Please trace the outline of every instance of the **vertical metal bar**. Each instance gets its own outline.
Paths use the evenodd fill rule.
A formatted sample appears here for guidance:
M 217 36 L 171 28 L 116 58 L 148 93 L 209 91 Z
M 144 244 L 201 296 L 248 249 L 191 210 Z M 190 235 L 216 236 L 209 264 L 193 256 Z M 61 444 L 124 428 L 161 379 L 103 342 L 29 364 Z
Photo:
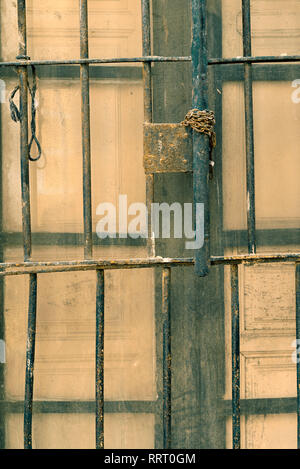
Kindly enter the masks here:
M 104 449 L 104 270 L 98 270 L 97 273 L 96 306 L 96 378 L 96 449 Z
M 253 254 L 256 253 L 256 231 L 255 208 L 255 174 L 254 139 L 253 114 L 253 95 L 252 72 L 252 64 L 244 64 L 244 89 L 245 111 L 245 126 L 246 148 L 246 164 L 247 206 L 247 219 L 248 241 L 248 252 Z M 243 52 L 244 56 L 251 56 L 252 51 L 251 44 L 251 17 L 250 0 L 242 0 L 243 34 Z
M 298 350 L 298 346 L 300 343 L 300 264 L 296 264 L 296 289 L 295 287 L 296 293 L 296 350 Z M 297 448 L 300 449 L 300 365 L 299 358 L 297 355 Z
M 233 449 L 240 449 L 240 341 L 239 318 L 239 293 L 238 270 L 238 265 L 231 265 L 231 310 L 232 332 L 232 420 L 233 442 Z
M 29 168 L 28 147 L 28 77 L 27 68 L 21 65 L 18 69 L 20 92 L 20 146 L 21 168 L 22 219 L 23 235 L 24 262 L 30 260 L 31 256 L 31 225 L 30 202 Z M 25 383 L 24 414 L 24 449 L 32 449 L 32 413 L 33 391 L 34 362 L 35 350 L 36 318 L 37 284 L 37 274 L 30 274 L 29 279 L 29 297 L 28 320 L 26 358 Z M 18 0 L 18 22 L 19 44 L 19 52 L 18 59 L 27 58 L 27 52 L 26 15 L 26 0 Z
M 29 168 L 28 149 L 28 78 L 27 67 L 20 67 L 18 69 L 20 92 L 20 144 L 21 166 L 21 182 L 22 204 L 23 245 L 24 251 L 24 261 L 29 260 L 31 256 L 31 227 L 30 204 Z M 27 53 L 26 17 L 26 4 L 25 0 L 18 0 L 18 22 L 19 44 L 19 54 L 17 58 L 22 58 L 26 57 Z
M 84 254 L 86 259 L 92 258 L 92 252 L 93 248 L 92 243 L 92 215 L 91 192 L 91 156 L 90 133 L 90 102 L 89 79 L 89 64 L 82 64 L 80 67 L 81 93 L 82 134 L 83 169 L 83 206 L 84 228 Z M 89 54 L 88 47 L 88 15 L 87 0 L 80 0 L 80 58 L 88 58 Z
M 208 261 L 210 257 L 210 237 L 209 192 L 209 166 L 210 144 L 208 136 L 193 131 L 193 178 L 194 210 L 196 210 L 197 204 L 204 204 L 204 246 L 196 251 L 195 256 L 195 270 L 197 275 L 205 277 L 208 273 Z M 207 34 L 206 11 L 206 0 L 192 0 L 192 17 L 193 21 L 192 36 L 192 64 L 193 70 L 192 74 L 193 84 L 192 102 L 193 108 L 203 110 L 208 108 L 208 90 L 207 65 L 208 61 L 207 50 Z
M 152 88 L 151 65 L 150 61 L 143 64 L 144 91 L 144 114 L 145 122 L 151 123 L 153 119 L 152 96 Z M 151 56 L 151 41 L 150 18 L 150 0 L 142 0 L 142 50 L 143 56 Z
M 33 392 L 34 370 L 35 347 L 36 325 L 36 314 L 37 292 L 37 274 L 30 274 L 29 279 L 29 298 L 28 321 L 27 337 L 26 360 L 25 389 L 24 412 L 24 449 L 32 449 L 32 414 Z
M 148 123 L 153 122 L 152 88 L 151 62 L 147 62 L 143 64 L 144 99 L 144 121 Z M 150 9 L 150 0 L 141 0 L 142 8 L 142 52 L 143 56 L 151 56 L 151 32 Z M 151 256 L 155 255 L 154 241 L 152 238 L 152 229 L 150 213 L 151 205 L 154 201 L 154 174 L 150 174 L 146 176 L 146 204 L 148 212 L 148 228 L 147 226 L 148 238 L 147 244 L 148 250 L 148 255 Z
M 172 373 L 171 366 L 172 362 L 171 353 L 171 320 L 170 297 L 171 268 L 164 268 L 162 274 L 162 302 L 163 324 L 163 437 L 164 449 L 171 449 L 171 371 Z

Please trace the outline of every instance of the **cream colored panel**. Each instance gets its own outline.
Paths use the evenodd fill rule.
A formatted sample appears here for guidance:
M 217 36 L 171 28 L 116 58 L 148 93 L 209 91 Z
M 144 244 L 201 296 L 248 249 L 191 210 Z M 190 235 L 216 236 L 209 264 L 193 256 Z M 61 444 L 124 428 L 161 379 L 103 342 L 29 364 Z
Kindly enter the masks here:
M 240 305 L 242 316 L 242 321 L 243 331 L 255 334 L 258 330 L 263 331 L 275 331 L 284 329 L 284 333 L 295 333 L 295 266 L 292 264 L 274 264 L 268 265 L 267 264 L 246 267 L 241 267 L 241 273 L 240 280 L 242 284 L 242 292 Z
M 95 449 L 95 416 L 92 414 L 86 415 L 64 414 L 33 414 L 33 449 Z M 105 448 L 108 449 L 152 449 L 154 446 L 154 416 L 151 414 L 105 414 Z M 6 426 L 7 438 L 7 449 L 23 449 L 23 415 L 15 414 L 8 417 Z
M 241 359 L 242 366 L 244 370 L 244 381 L 243 385 L 245 389 L 244 397 L 248 399 L 255 398 L 266 398 L 295 397 L 296 385 L 296 366 L 292 360 L 292 346 L 290 349 L 281 351 L 281 350 L 249 352 L 243 352 Z M 270 342 L 267 338 L 263 347 L 266 349 Z
M 293 353 L 295 349 L 292 344 L 295 339 L 295 266 L 290 264 L 266 264 L 253 266 L 239 266 L 240 326 L 241 376 L 241 399 L 291 398 L 296 396 L 296 366 L 293 360 Z M 241 421 L 242 448 L 291 448 L 295 447 L 296 429 L 296 420 L 294 415 L 256 415 L 243 417 Z M 227 365 L 226 376 L 226 388 L 225 399 L 231 399 L 231 335 L 230 272 L 226 267 L 225 274 L 226 322 L 226 361 Z M 228 448 L 231 444 L 231 419 L 228 419 L 227 432 Z M 288 247 L 286 251 L 295 250 L 294 246 Z M 277 252 L 278 247 L 274 247 L 271 251 Z
M 34 399 L 39 400 L 93 400 L 95 393 L 95 319 L 96 279 L 95 272 L 72 272 L 55 274 L 42 274 L 38 276 L 37 335 L 35 369 Z M 105 400 L 155 400 L 154 337 L 153 310 L 154 306 L 154 289 L 151 269 L 105 272 Z M 5 279 L 5 329 L 7 360 L 5 381 L 7 398 L 16 400 L 24 398 L 24 384 L 27 312 L 28 306 L 28 279 L 24 275 Z M 74 249 L 74 258 L 78 257 Z
M 300 119 L 300 105 L 294 102 L 292 98 L 294 89 L 291 82 L 254 82 L 254 129 L 255 151 L 256 213 L 257 229 L 284 228 L 300 228 L 300 189 L 297 176 L 300 172 L 300 161 L 298 155 L 298 150 L 300 143 L 299 123 Z M 224 84 L 223 91 L 223 185 L 224 207 L 224 229 L 246 229 L 246 171 L 244 111 L 243 83 L 233 83 L 229 82 Z
M 299 37 L 300 31 L 300 4 L 299 0 L 251 0 L 251 7 L 252 35 L 252 55 L 258 56 L 265 55 L 296 55 L 300 53 Z M 242 19 L 241 0 L 222 0 L 223 45 L 223 57 L 233 57 L 243 55 L 242 38 Z
M 38 162 L 30 163 L 31 179 L 32 227 L 33 231 L 60 232 L 82 232 L 82 161 L 81 138 L 80 87 L 79 81 L 39 80 L 39 92 L 38 96 L 39 106 L 37 116 L 39 137 L 42 148 L 42 157 Z M 128 194 L 128 203 L 145 201 L 145 179 L 142 160 L 142 126 L 143 118 L 142 93 L 142 83 L 119 82 L 115 83 L 92 81 L 91 86 L 91 125 L 93 208 L 94 230 L 96 222 L 96 208 L 100 202 L 111 202 L 118 206 L 118 194 Z M 7 231 L 21 231 L 21 214 L 18 127 L 9 117 L 9 108 L 4 106 L 3 156 L 4 178 L 4 226 Z
M 32 59 L 69 59 L 80 58 L 79 25 L 79 2 L 72 0 L 27 0 L 28 53 Z M 140 0 L 89 0 L 89 23 L 90 57 L 108 57 L 141 56 L 141 15 Z M 15 0 L 1 0 L 2 12 L 2 56 L 4 60 L 13 60 L 18 53 L 17 13 Z
M 274 415 L 270 414 L 268 415 L 257 415 L 249 416 L 241 419 L 241 438 L 242 448 L 253 449 L 297 449 L 297 428 L 296 415 L 292 414 L 286 414 Z M 227 448 L 232 448 L 232 441 L 231 437 L 232 433 L 232 428 L 231 419 L 227 419 L 226 432 L 227 436 L 226 440 Z

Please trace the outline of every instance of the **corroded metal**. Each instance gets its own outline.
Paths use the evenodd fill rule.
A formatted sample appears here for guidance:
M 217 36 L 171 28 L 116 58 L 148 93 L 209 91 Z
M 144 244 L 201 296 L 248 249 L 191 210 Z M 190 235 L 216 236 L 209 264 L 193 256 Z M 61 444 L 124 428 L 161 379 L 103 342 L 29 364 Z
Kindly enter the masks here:
M 0 263 L 0 276 L 21 275 L 35 273 L 48 273 L 78 271 L 89 271 L 101 269 L 108 270 L 145 268 L 162 267 L 192 266 L 196 263 L 194 258 L 172 258 L 151 257 L 147 258 L 118 259 L 110 260 L 105 259 L 89 260 L 85 260 L 41 262 Z M 283 253 L 271 255 L 267 254 L 245 255 L 221 256 L 212 256 L 210 259 L 211 265 L 224 265 L 247 264 L 252 265 L 256 264 L 269 263 L 293 262 L 294 263 L 300 262 L 300 253 Z
M 92 256 L 92 219 L 91 196 L 91 155 L 90 132 L 90 101 L 89 78 L 89 64 L 82 64 L 80 68 L 81 94 L 81 107 L 82 129 L 82 143 L 83 165 L 83 208 L 84 230 L 84 255 L 86 259 L 90 259 Z M 83 60 L 88 58 L 88 17 L 87 0 L 80 0 L 80 56 Z
M 172 371 L 171 367 L 172 363 L 171 338 L 171 313 L 170 300 L 171 284 L 170 286 L 171 278 L 171 268 L 164 268 L 162 272 L 162 303 L 163 325 L 163 439 L 164 449 L 171 449 L 171 411 L 172 413 L 171 398 Z
M 255 179 L 254 156 L 254 136 L 253 113 L 253 97 L 252 74 L 252 67 L 251 63 L 244 63 L 244 90 L 245 112 L 245 128 L 246 150 L 246 177 L 247 199 L 247 219 L 248 241 L 248 252 L 252 254 L 256 253 L 256 227 L 255 204 Z M 251 56 L 251 19 L 250 0 L 242 0 L 242 7 L 243 29 L 243 48 L 244 56 Z
M 296 353 L 298 352 L 300 341 L 300 264 L 296 264 L 295 286 L 296 296 Z M 297 362 L 297 418 L 297 448 L 300 449 L 300 358 L 298 354 L 296 354 Z
M 96 306 L 96 374 L 95 378 L 96 390 L 96 449 L 104 449 L 104 287 L 104 270 L 97 270 Z
M 180 172 L 191 172 L 193 168 L 193 158 L 192 131 L 181 124 L 145 124 L 144 126 L 144 167 L 146 174 Z
M 152 75 L 151 62 L 143 62 L 143 75 L 144 97 L 144 122 L 148 123 L 152 123 L 153 119 L 152 92 Z M 150 9 L 150 0 L 141 0 L 142 14 L 142 46 L 143 56 L 147 56 L 151 55 L 151 32 Z M 146 205 L 148 213 L 150 213 L 151 205 L 154 201 L 154 174 L 146 174 Z M 152 236 L 151 227 L 151 219 L 149 216 L 147 230 L 148 234 L 147 241 L 147 251 L 149 256 L 155 255 L 155 240 Z
M 239 317 L 239 293 L 238 270 L 238 265 L 231 265 L 231 311 L 232 333 L 231 341 L 232 345 L 232 427 L 233 449 L 240 449 L 240 340 Z
M 35 347 L 36 325 L 36 316 L 37 294 L 37 274 L 31 274 L 29 278 L 29 299 L 28 320 L 27 337 L 26 360 L 25 385 L 24 414 L 24 449 L 32 449 L 32 415 L 33 393 L 34 369 Z
M 71 65 L 92 64 L 96 64 L 125 63 L 136 63 L 159 62 L 161 63 L 166 62 L 191 62 L 191 56 L 153 56 L 149 55 L 147 56 L 139 57 L 109 58 L 87 58 L 64 60 L 31 60 L 28 58 L 23 58 L 18 62 L 14 61 L 0 62 L 0 67 L 12 67 L 20 65 L 26 66 L 37 65 L 45 66 L 52 65 Z
M 195 271 L 198 276 L 206 276 L 209 271 L 210 243 L 210 223 L 209 200 L 209 178 L 210 156 L 210 141 L 208 137 L 193 131 L 193 195 L 194 211 L 198 204 L 204 204 L 204 245 L 195 252 Z M 207 46 L 206 0 L 192 0 L 192 19 L 193 23 L 192 30 L 192 80 L 193 84 L 192 101 L 192 108 L 201 110 L 208 109 L 208 82 L 207 67 L 208 63 Z

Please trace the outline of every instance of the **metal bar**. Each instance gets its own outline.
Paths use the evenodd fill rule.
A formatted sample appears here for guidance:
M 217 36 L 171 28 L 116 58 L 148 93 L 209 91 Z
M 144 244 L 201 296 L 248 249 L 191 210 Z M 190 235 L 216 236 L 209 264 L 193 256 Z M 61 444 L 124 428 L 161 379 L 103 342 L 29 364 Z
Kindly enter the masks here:
M 107 270 L 124 269 L 144 268 L 165 267 L 190 266 L 194 265 L 195 261 L 193 258 L 170 258 L 155 257 L 151 258 L 119 259 L 112 260 L 102 259 L 87 261 L 66 261 L 40 262 L 0 263 L 0 276 L 19 275 L 38 273 L 65 272 L 74 271 L 89 271 L 101 269 Z M 267 254 L 255 255 L 251 255 L 215 256 L 211 258 L 211 265 L 225 265 L 248 264 L 287 262 L 300 262 L 300 253 L 285 253 L 272 255 Z
M 233 449 L 240 449 L 240 342 L 239 319 L 239 294 L 238 271 L 238 265 L 231 265 L 231 305 L 232 337 L 232 427 Z
M 114 58 L 90 58 L 86 59 L 54 60 L 31 60 L 9 61 L 0 62 L 0 67 L 32 66 L 31 65 L 37 66 L 58 65 L 70 65 L 93 64 L 97 65 L 115 63 L 134 63 L 157 62 L 191 62 L 192 60 L 191 56 L 146 56 L 142 57 Z M 291 56 L 287 55 L 285 56 L 257 56 L 225 58 L 209 58 L 207 64 L 212 65 L 240 64 L 247 63 L 277 63 L 300 62 L 300 55 Z
M 28 146 L 28 72 L 26 67 L 18 66 L 18 70 L 20 93 L 20 146 L 21 168 L 22 217 L 23 235 L 24 262 L 30 260 L 31 256 L 31 226 L 30 203 L 29 169 Z M 33 391 L 34 358 L 35 352 L 36 316 L 37 274 L 31 274 L 29 278 L 29 297 L 28 320 L 26 359 L 25 382 L 24 415 L 24 449 L 32 449 L 32 413 Z M 18 22 L 19 44 L 19 54 L 17 59 L 21 59 L 27 56 L 26 14 L 26 0 L 18 0 Z
M 300 344 L 300 264 L 296 263 L 296 276 L 295 280 L 296 280 L 295 286 L 296 294 L 296 350 L 298 350 L 298 344 Z M 297 355 L 297 448 L 300 449 L 300 365 L 299 358 Z
M 13 67 L 21 65 L 24 66 L 28 66 L 35 65 L 33 66 L 56 65 L 73 65 L 92 64 L 96 64 L 125 63 L 136 63 L 159 62 L 191 62 L 191 56 L 144 56 L 142 57 L 112 58 L 85 58 L 65 60 L 37 60 L 23 59 L 17 62 L 15 61 L 0 62 L 0 67 Z
M 291 56 L 285 55 L 287 56 L 256 56 L 225 58 L 212 58 L 208 59 L 208 65 L 220 65 L 232 64 L 255 63 L 273 63 L 300 62 L 300 55 Z
M 151 62 L 145 62 L 143 65 L 144 98 L 144 121 L 147 123 L 152 123 L 153 121 L 152 87 Z M 142 12 L 142 50 L 143 56 L 151 56 L 151 30 L 150 7 L 150 0 L 141 0 Z M 151 212 L 151 205 L 154 201 L 154 175 L 149 173 L 146 177 L 146 206 L 149 215 Z M 148 216 L 148 222 L 147 229 L 148 235 L 147 240 L 148 256 L 155 255 L 155 239 L 152 239 L 151 224 L 151 217 Z
M 25 387 L 24 412 L 24 449 L 32 449 L 32 416 L 33 394 L 34 370 L 35 346 L 36 324 L 36 314 L 37 292 L 37 274 L 31 274 L 29 280 L 29 298 L 28 321 L 27 337 L 26 360 Z
M 171 449 L 171 420 L 172 416 L 171 411 L 171 387 L 172 369 L 171 367 L 172 363 L 171 340 L 171 319 L 170 296 L 171 268 L 165 268 L 162 272 L 162 303 L 163 325 L 163 449 Z
M 151 123 L 153 119 L 152 98 L 152 88 L 151 65 L 151 61 L 145 61 L 143 67 L 144 89 L 144 114 L 145 122 Z M 142 44 L 143 56 L 151 56 L 151 34 L 150 7 L 150 0 L 142 0 Z
M 26 67 L 18 66 L 18 71 L 20 91 L 20 144 L 21 166 L 21 182 L 22 204 L 23 245 L 24 251 L 24 260 L 29 260 L 31 256 L 31 227 L 30 204 L 29 170 L 28 147 L 28 72 Z M 26 15 L 26 0 L 18 0 L 18 22 L 19 44 L 19 54 L 17 58 L 26 57 L 27 53 Z
M 91 196 L 91 157 L 90 134 L 90 101 L 89 78 L 89 64 L 82 64 L 80 67 L 81 93 L 81 105 L 82 127 L 82 142 L 83 164 L 83 207 L 84 229 L 84 255 L 86 259 L 90 259 L 92 256 L 93 247 L 92 242 L 92 219 Z M 80 55 L 82 59 L 88 58 L 88 15 L 87 0 L 80 0 Z
M 195 270 L 197 275 L 205 277 L 208 273 L 208 264 L 210 248 L 210 240 L 209 231 L 210 227 L 209 202 L 209 190 L 208 186 L 209 176 L 209 166 L 210 144 L 208 137 L 193 131 L 193 193 L 194 211 L 196 211 L 197 204 L 204 204 L 204 244 L 202 248 L 195 251 Z M 192 17 L 193 21 L 192 36 L 192 64 L 193 68 L 192 77 L 193 84 L 192 101 L 193 108 L 203 110 L 208 108 L 207 52 L 207 35 L 206 12 L 206 0 L 192 0 Z M 198 225 L 197 219 L 195 220 L 196 228 Z
M 104 270 L 97 270 L 97 279 L 96 302 L 96 375 L 95 377 L 96 381 L 95 385 L 96 391 L 96 449 L 104 449 Z
M 254 254 L 256 251 L 256 232 L 255 209 L 255 179 L 254 144 L 253 113 L 253 95 L 252 74 L 251 63 L 245 63 L 244 68 L 244 89 L 245 111 L 245 126 L 246 148 L 246 173 L 247 201 L 247 219 L 248 241 L 248 252 Z M 244 56 L 251 56 L 251 21 L 250 0 L 242 0 L 243 35 L 243 48 Z

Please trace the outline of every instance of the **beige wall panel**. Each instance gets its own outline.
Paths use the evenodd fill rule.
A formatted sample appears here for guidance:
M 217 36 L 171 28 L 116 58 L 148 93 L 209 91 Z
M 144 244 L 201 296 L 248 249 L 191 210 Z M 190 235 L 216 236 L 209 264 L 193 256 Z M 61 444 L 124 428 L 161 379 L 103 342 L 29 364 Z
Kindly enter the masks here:
M 86 415 L 86 414 L 79 415 L 71 414 L 64 415 L 56 414 L 34 414 L 33 419 L 33 449 L 91 449 L 95 448 L 95 418 L 93 414 Z M 154 447 L 154 416 L 151 414 L 105 414 L 105 449 L 122 449 L 126 448 L 133 449 L 150 449 Z M 23 449 L 23 436 L 22 432 L 23 424 L 23 415 L 17 414 L 8 416 L 7 425 L 7 449 Z
M 27 0 L 28 53 L 32 59 L 70 59 L 79 58 L 80 53 L 79 30 L 79 2 L 72 0 Z M 141 56 L 141 23 L 140 0 L 89 0 L 89 19 L 90 57 L 118 57 Z M 1 5 L 3 30 L 2 41 L 2 59 L 7 60 L 14 60 L 17 54 L 18 37 L 17 32 L 17 17 L 16 2 L 12 0 L 2 0 Z
M 255 82 L 253 86 L 254 90 L 254 121 L 255 155 L 256 209 L 257 229 L 282 228 L 300 228 L 300 214 L 299 210 L 300 190 L 297 177 L 300 171 L 300 161 L 298 157 L 298 150 L 300 143 L 299 123 L 300 119 L 300 105 L 292 101 L 294 89 L 291 82 Z M 223 91 L 223 185 L 224 207 L 224 229 L 246 229 L 246 172 L 244 109 L 243 84 L 229 82 L 224 84 Z
M 300 52 L 299 37 L 300 29 L 300 4 L 299 0 L 251 0 L 252 40 L 252 55 L 273 55 L 275 56 L 283 54 L 290 55 L 298 55 Z M 223 40 L 223 57 L 233 57 L 243 55 L 242 36 L 242 21 L 241 0 L 222 0 Z
M 286 414 L 274 415 L 270 414 L 268 415 L 256 415 L 250 416 L 241 419 L 241 438 L 242 448 L 249 449 L 297 449 L 296 432 L 296 415 L 292 414 Z M 226 444 L 227 448 L 232 448 L 232 441 L 231 437 L 232 433 L 232 426 L 231 419 L 228 418 L 226 428 L 227 439 Z
M 39 89 L 38 98 L 39 106 L 37 115 L 38 125 L 38 134 L 42 148 L 42 156 L 39 161 L 30 163 L 31 179 L 32 227 L 33 231 L 55 232 L 82 232 L 82 161 L 81 138 L 80 88 L 79 81 L 55 80 L 39 80 Z M 143 202 L 145 198 L 145 180 L 142 153 L 143 92 L 141 83 L 120 82 L 114 83 L 92 81 L 91 86 L 91 126 L 93 205 L 94 231 L 97 220 L 96 208 L 100 202 L 113 202 L 118 208 L 118 194 L 127 194 L 129 204 L 133 202 Z M 10 120 L 8 106 L 4 106 L 3 154 L 4 184 L 4 226 L 7 231 L 21 231 L 20 173 L 18 131 L 18 126 Z
M 96 279 L 95 272 L 72 272 L 40 275 L 38 281 L 37 330 L 34 399 L 65 400 L 94 400 L 95 352 L 95 317 Z M 154 375 L 154 329 L 153 316 L 154 300 L 152 271 L 147 269 L 142 270 L 106 272 L 105 309 L 105 399 L 110 400 L 151 400 L 156 398 Z M 7 360 L 5 383 L 7 398 L 14 399 L 24 399 L 24 385 L 27 311 L 28 306 L 28 279 L 24 275 L 5 279 L 5 328 Z

